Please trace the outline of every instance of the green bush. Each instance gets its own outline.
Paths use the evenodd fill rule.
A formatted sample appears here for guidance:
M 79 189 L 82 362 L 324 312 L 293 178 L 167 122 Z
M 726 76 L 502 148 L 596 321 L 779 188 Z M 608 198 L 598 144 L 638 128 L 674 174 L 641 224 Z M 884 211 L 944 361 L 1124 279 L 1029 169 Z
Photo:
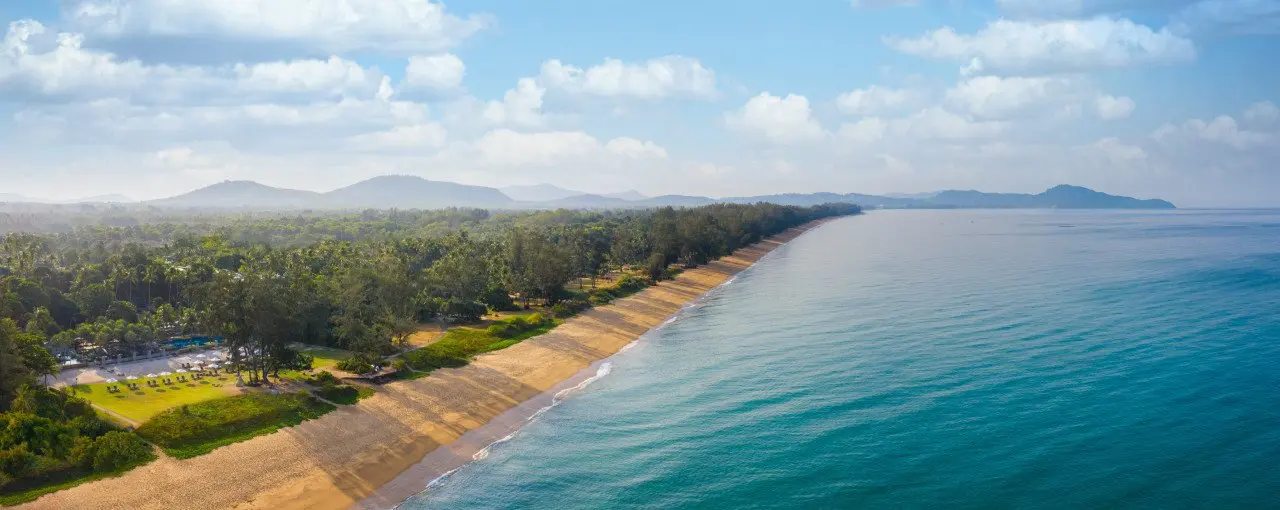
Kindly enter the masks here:
M 335 366 L 340 370 L 357 374 L 366 374 L 374 371 L 373 360 L 369 356 L 362 354 L 355 354 L 338 362 Z
M 161 413 L 138 428 L 138 434 L 163 448 L 169 455 L 179 458 L 188 458 L 201 455 L 221 446 L 244 440 L 313 419 L 335 409 L 330 405 L 315 399 L 305 392 L 289 393 L 275 395 L 257 392 L 193 404 Z
M 106 472 L 137 464 L 150 459 L 153 454 L 151 448 L 134 433 L 118 431 L 112 431 L 96 439 L 93 448 L 93 470 L 100 472 Z
M 577 314 L 585 310 L 591 306 L 588 301 L 577 299 L 573 299 L 558 303 L 552 307 L 552 312 L 556 318 L 566 318 Z
M 471 301 L 464 301 L 456 299 L 450 299 L 444 308 L 443 313 L 446 317 L 454 321 L 466 323 L 479 321 L 488 311 L 488 308 L 482 303 Z
M 320 371 L 312 376 L 310 382 L 313 384 L 321 385 L 336 384 L 339 382 L 338 378 L 328 371 Z
M 95 440 L 89 437 L 80 436 L 76 438 L 68 456 L 68 461 L 73 465 L 81 469 L 92 469 L 94 461 Z
M 356 388 L 349 385 L 328 385 L 317 391 L 317 395 L 329 401 L 341 404 L 352 404 L 359 399 L 359 394 Z
M 19 479 L 31 473 L 35 468 L 37 464 L 37 456 L 28 450 L 26 444 L 21 444 L 4 450 L 0 450 L 0 472 L 14 479 Z
M 480 300 L 484 304 L 490 309 L 497 311 L 514 311 L 520 309 L 505 288 L 498 286 L 494 286 L 489 288 Z
M 536 313 L 520 317 L 514 317 L 497 322 L 486 329 L 466 328 L 459 328 L 451 330 L 440 340 L 423 348 L 402 355 L 409 365 L 418 370 L 432 370 L 438 368 L 460 367 L 466 364 L 471 357 L 477 354 L 501 349 L 550 330 L 558 322 L 541 314 Z

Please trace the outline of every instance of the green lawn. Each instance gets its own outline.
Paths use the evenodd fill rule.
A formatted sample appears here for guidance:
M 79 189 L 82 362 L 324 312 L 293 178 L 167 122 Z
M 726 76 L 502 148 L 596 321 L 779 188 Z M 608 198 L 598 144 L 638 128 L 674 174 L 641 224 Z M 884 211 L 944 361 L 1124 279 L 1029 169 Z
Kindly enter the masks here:
M 185 404 L 192 404 L 230 396 L 238 393 L 233 376 L 222 375 L 217 378 L 206 377 L 197 381 L 189 380 L 185 383 L 177 383 L 156 388 L 147 386 L 144 380 L 138 379 L 139 389 L 135 391 L 127 389 L 123 383 L 113 384 L 122 390 L 117 393 L 108 393 L 106 388 L 109 384 L 101 383 L 78 385 L 72 386 L 77 395 L 91 402 L 134 421 L 141 423 L 166 410 Z
M 219 447 L 271 433 L 318 417 L 337 408 L 312 397 L 306 392 L 275 394 L 253 392 L 238 396 L 208 401 L 177 408 L 158 415 L 137 429 L 139 435 L 162 448 L 169 455 L 176 458 L 189 458 L 207 453 Z
M 410 365 L 419 370 L 431 370 L 437 368 L 464 366 L 470 358 L 478 354 L 499 350 L 547 332 L 558 325 L 563 321 L 545 317 L 539 314 L 513 317 L 494 322 L 485 328 L 462 327 L 449 330 L 439 341 L 420 349 L 401 355 Z
M 313 369 L 320 370 L 324 370 L 333 369 L 339 361 L 348 358 L 353 354 L 349 351 L 328 347 L 300 344 L 294 344 L 293 347 L 304 353 L 312 355 L 314 358 Z

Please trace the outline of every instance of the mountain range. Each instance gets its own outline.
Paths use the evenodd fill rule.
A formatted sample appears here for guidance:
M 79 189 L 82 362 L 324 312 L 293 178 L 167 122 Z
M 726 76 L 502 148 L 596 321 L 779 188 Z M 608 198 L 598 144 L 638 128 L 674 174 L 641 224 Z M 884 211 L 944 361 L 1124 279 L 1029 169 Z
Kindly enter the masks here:
M 227 181 L 168 198 L 143 202 L 144 206 L 185 209 L 297 210 L 304 209 L 429 209 L 451 207 L 469 207 L 499 209 L 614 209 L 664 207 L 690 207 L 719 203 L 744 203 L 767 202 L 783 205 L 808 206 L 834 202 L 855 203 L 867 208 L 1053 208 L 1076 209 L 1174 209 L 1173 204 L 1163 200 L 1144 200 L 1102 193 L 1078 186 L 1059 185 L 1037 194 L 989 193 L 971 190 L 953 190 L 907 195 L 882 196 L 851 193 L 800 193 L 718 198 L 678 195 L 647 197 L 634 191 L 604 195 L 583 193 L 546 184 L 508 187 L 501 189 L 430 180 L 414 176 L 393 175 L 376 177 L 328 192 L 316 192 L 274 187 L 251 181 Z M 25 202 L 24 198 L 9 194 L 0 194 L 0 202 Z M 115 202 L 100 196 L 98 201 Z

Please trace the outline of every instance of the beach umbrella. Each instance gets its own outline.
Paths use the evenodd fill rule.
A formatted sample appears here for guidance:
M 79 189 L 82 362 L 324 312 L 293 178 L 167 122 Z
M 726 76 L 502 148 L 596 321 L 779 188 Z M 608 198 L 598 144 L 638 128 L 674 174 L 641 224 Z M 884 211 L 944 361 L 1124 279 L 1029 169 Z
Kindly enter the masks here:
M 160 376 L 167 376 L 172 375 L 170 372 L 166 371 L 159 373 Z
M 105 381 L 106 383 L 111 384 L 117 383 L 117 380 L 113 378 L 112 379 L 108 379 Z
M 147 374 L 146 378 L 153 378 L 157 377 L 157 374 L 153 373 Z
M 134 380 L 138 379 L 138 377 L 134 375 L 130 375 L 125 377 L 126 380 Z
M 176 372 L 182 374 L 180 373 L 185 373 L 189 372 L 185 369 L 180 369 L 176 370 Z

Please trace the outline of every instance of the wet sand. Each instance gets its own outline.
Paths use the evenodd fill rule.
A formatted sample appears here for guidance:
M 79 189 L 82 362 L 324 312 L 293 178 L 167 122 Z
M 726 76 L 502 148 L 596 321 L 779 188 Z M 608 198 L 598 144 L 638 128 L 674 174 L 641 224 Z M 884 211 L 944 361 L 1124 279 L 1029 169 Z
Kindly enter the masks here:
M 105 509 L 201 508 L 388 508 L 423 490 L 428 482 L 466 463 L 481 449 L 517 429 L 537 410 L 550 405 L 553 394 L 594 374 L 592 365 L 612 355 L 704 293 L 732 277 L 775 248 L 818 225 L 821 221 L 798 227 L 699 268 L 683 271 L 678 277 L 602 307 L 590 309 L 549 332 L 503 350 L 481 356 L 462 368 L 438 370 L 423 379 L 387 383 L 372 397 L 291 428 L 221 448 L 197 458 L 181 460 L 166 457 L 112 479 L 101 480 L 45 496 L 19 508 L 46 509 L 90 508 Z

